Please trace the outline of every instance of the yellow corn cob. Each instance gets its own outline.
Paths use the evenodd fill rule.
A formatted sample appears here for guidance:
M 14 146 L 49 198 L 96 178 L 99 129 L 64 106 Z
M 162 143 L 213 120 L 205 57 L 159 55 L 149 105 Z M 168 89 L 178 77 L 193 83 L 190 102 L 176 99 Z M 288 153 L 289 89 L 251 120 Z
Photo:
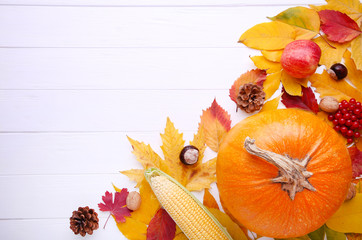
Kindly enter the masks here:
M 169 214 L 187 237 L 187 238 L 191 240 L 233 240 L 226 230 L 200 202 L 187 190 L 175 180 L 160 170 L 152 167 L 145 172 L 145 176 L 157 198 L 163 207 Z

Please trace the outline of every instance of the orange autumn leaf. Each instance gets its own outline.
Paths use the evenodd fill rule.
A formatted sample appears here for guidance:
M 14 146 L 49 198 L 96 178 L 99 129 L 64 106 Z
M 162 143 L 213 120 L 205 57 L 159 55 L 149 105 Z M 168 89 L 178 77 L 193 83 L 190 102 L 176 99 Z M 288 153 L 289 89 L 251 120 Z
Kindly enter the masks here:
M 309 79 L 313 87 L 315 87 L 317 92 L 320 93 L 320 97 L 331 96 L 335 98 L 339 101 L 345 100 L 349 100 L 350 98 L 354 98 L 358 101 L 362 101 L 362 94 L 360 91 L 349 84 L 344 80 L 340 81 L 336 81 L 330 77 L 328 73 L 324 70 L 322 74 L 313 74 Z
M 203 201 L 203 205 L 204 205 L 209 208 L 219 209 L 219 208 L 218 204 L 213 196 L 208 189 L 205 189 L 204 194 Z
M 205 139 L 206 145 L 212 149 L 213 151 L 218 152 L 219 146 L 223 137 L 231 128 L 231 124 L 230 115 L 217 103 L 215 99 L 210 107 L 203 111 L 199 128 L 203 128 L 205 132 Z
M 216 181 L 216 159 L 212 159 L 203 163 L 204 152 L 206 148 L 206 140 L 204 131 L 210 127 L 215 128 L 211 124 L 201 128 L 199 127 L 198 132 L 194 135 L 194 139 L 189 143 L 199 149 L 199 158 L 198 162 L 191 166 L 186 166 L 180 161 L 179 156 L 181 151 L 185 145 L 185 141 L 183 138 L 183 134 L 179 132 L 169 118 L 167 118 L 166 127 L 164 133 L 161 134 L 162 144 L 161 148 L 164 156 L 164 159 L 154 152 L 150 146 L 145 144 L 145 143 L 134 140 L 128 137 L 133 149 L 133 153 L 138 161 L 142 164 L 143 169 L 134 169 L 122 171 L 120 172 L 128 177 L 137 183 L 136 187 L 139 187 L 144 179 L 144 171 L 152 166 L 160 169 L 170 175 L 191 191 L 199 191 L 205 188 L 209 188 L 211 183 Z M 228 127 L 227 119 L 223 120 L 220 112 L 212 112 L 229 130 L 230 126 L 230 118 Z M 211 129 L 209 139 L 213 133 L 216 134 Z M 228 116 L 224 116 L 222 117 L 231 118 Z
M 241 75 L 233 84 L 229 91 L 229 95 L 232 101 L 235 101 L 233 102 L 237 103 L 236 99 L 238 95 L 240 87 L 245 84 L 248 83 L 252 83 L 262 86 L 264 81 L 266 80 L 266 74 L 265 70 L 257 69 L 253 69 Z

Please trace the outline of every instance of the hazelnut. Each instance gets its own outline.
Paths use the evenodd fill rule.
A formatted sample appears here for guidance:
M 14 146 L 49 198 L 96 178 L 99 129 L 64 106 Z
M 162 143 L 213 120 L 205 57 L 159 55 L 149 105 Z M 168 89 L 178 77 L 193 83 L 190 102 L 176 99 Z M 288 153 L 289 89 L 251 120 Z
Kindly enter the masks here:
M 133 191 L 129 193 L 126 200 L 126 205 L 128 209 L 133 211 L 138 210 L 141 204 L 141 197 L 139 193 L 135 191 Z
M 356 193 L 356 184 L 352 183 L 351 183 L 345 200 L 346 201 L 350 200 L 355 197 Z
M 187 146 L 185 146 L 182 150 L 179 157 L 181 162 L 187 165 L 191 165 L 195 164 L 198 160 L 199 156 L 199 150 L 195 146 L 189 145 Z
M 348 72 L 347 68 L 342 64 L 338 63 L 337 64 L 333 64 L 330 69 L 327 70 L 327 71 L 332 78 L 336 80 L 341 80 L 345 78 L 347 76 Z
M 328 96 L 323 98 L 322 98 L 319 104 L 320 109 L 325 112 L 329 113 L 333 113 L 337 111 L 339 108 L 339 104 L 338 100 L 333 97 Z

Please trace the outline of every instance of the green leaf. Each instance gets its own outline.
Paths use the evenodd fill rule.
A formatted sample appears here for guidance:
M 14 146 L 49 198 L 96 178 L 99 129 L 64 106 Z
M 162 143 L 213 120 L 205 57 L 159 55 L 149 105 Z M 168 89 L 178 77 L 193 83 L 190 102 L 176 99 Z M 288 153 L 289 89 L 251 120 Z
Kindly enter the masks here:
M 279 21 L 296 27 L 297 35 L 296 39 L 311 39 L 319 33 L 320 23 L 320 19 L 318 13 L 314 10 L 309 8 L 303 7 L 293 7 L 284 11 L 273 17 L 271 17 L 268 19 Z
M 309 236 L 311 240 L 324 240 L 325 232 L 325 225 L 323 225 L 323 226 L 313 232 L 309 233 L 308 236 Z
M 343 233 L 338 232 L 331 229 L 326 226 L 325 225 L 326 237 L 327 235 L 327 240 L 346 240 L 346 235 Z

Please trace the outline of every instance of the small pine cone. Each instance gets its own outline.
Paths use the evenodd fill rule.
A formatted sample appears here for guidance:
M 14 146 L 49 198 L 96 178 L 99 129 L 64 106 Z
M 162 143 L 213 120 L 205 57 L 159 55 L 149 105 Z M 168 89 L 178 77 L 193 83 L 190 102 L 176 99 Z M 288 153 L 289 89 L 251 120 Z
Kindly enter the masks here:
M 70 217 L 70 228 L 74 233 L 75 234 L 79 234 L 84 237 L 87 233 L 92 236 L 94 230 L 98 229 L 98 223 L 99 219 L 98 218 L 98 214 L 93 210 L 95 209 L 91 209 L 87 206 L 85 207 L 79 207 L 77 211 L 73 211 L 72 217 Z
M 248 113 L 251 113 L 257 110 L 260 110 L 264 103 L 265 99 L 265 93 L 261 87 L 255 84 L 251 83 L 248 83 L 241 86 L 236 100 L 237 102 L 237 106 L 241 109 Z

